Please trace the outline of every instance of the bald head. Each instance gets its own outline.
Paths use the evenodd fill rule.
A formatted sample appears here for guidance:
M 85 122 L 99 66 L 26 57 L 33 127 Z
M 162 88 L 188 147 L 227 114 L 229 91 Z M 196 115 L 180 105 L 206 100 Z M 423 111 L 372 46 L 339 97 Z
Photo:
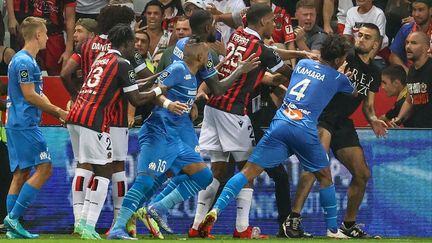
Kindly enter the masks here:
M 428 36 L 423 32 L 419 31 L 409 34 L 406 40 L 406 44 L 405 47 L 408 59 L 414 62 L 427 58 L 430 45 L 430 40 Z
M 429 46 L 430 44 L 430 37 L 425 33 L 421 31 L 418 31 L 410 33 L 407 39 L 411 37 L 412 38 L 416 39 L 420 44 L 423 44 Z

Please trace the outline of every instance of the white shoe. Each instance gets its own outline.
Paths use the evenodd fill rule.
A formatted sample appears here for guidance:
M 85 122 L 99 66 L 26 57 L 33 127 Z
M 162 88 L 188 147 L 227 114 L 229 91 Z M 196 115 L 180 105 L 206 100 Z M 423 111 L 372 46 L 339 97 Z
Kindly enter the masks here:
M 349 237 L 348 236 L 344 234 L 338 229 L 336 233 L 331 232 L 328 228 L 327 230 L 327 237 L 338 239 L 347 239 L 351 238 Z

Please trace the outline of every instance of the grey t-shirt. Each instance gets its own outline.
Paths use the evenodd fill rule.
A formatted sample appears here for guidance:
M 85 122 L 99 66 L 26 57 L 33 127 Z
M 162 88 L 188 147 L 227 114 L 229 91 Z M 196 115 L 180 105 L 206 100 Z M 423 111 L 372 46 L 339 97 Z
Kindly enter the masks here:
M 107 5 L 108 5 L 109 1 L 107 0 L 77 0 L 76 12 L 78 13 L 87 14 L 99 14 L 101 9 Z
M 322 28 L 316 25 L 308 32 L 306 32 L 306 45 L 312 50 L 320 50 L 323 43 L 327 36 L 327 35 Z

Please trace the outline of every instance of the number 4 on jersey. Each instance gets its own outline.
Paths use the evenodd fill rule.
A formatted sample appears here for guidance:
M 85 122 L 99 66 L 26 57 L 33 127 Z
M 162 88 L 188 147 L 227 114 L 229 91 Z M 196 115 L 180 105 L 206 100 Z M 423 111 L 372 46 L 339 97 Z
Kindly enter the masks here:
M 311 81 L 312 80 L 306 79 L 304 79 L 292 87 L 289 93 L 290 95 L 294 95 L 296 100 L 299 101 L 305 96 L 304 94 Z

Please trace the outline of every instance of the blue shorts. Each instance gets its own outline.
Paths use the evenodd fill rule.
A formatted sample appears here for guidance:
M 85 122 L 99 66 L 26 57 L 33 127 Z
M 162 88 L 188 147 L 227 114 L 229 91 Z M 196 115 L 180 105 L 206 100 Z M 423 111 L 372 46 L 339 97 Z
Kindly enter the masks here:
M 328 156 L 320 142 L 317 130 L 312 130 L 306 127 L 293 125 L 287 121 L 281 120 L 273 120 L 268 130 L 260 141 L 249 159 L 249 161 L 256 164 L 265 169 L 275 167 L 284 162 L 287 158 L 293 154 L 295 154 L 306 171 L 311 172 L 319 171 L 329 166 L 329 160 Z
M 154 177 L 158 177 L 170 169 L 175 174 L 179 173 L 182 168 L 188 165 L 195 163 L 203 162 L 203 160 L 199 154 L 191 146 L 187 144 L 178 136 L 167 135 L 163 129 L 149 123 L 145 123 L 142 127 L 140 131 L 139 141 L 140 145 L 140 152 L 138 160 L 138 173 L 140 173 Z M 192 134 L 196 134 L 194 130 Z
M 36 128 L 21 130 L 10 129 L 6 129 L 7 139 L 7 144 L 9 153 L 10 169 L 12 173 L 17 169 L 23 169 L 30 168 L 37 165 L 44 163 L 50 163 L 51 161 L 50 152 L 49 154 L 47 144 L 44 138 L 40 129 L 37 126 Z

